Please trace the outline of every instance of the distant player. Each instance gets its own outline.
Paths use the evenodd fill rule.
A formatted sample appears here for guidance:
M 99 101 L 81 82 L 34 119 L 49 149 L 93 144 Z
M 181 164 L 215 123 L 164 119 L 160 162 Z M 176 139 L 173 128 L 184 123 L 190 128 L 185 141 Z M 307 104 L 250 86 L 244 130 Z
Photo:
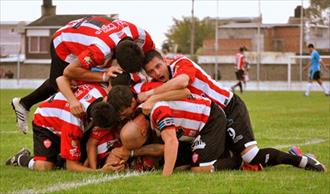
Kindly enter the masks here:
M 310 59 L 308 77 L 308 82 L 306 87 L 305 96 L 309 96 L 313 81 L 315 81 L 320 85 L 323 90 L 324 94 L 327 96 L 329 96 L 329 90 L 323 82 L 322 83 L 321 76 L 321 69 L 320 65 L 322 65 L 326 71 L 326 68 L 321 59 L 320 60 L 320 56 L 317 50 L 315 49 L 313 44 L 309 44 L 308 47 L 310 54 Z
M 25 134 L 28 129 L 28 112 L 33 105 L 46 99 L 57 92 L 56 78 L 64 74 L 68 79 L 92 82 L 107 82 L 111 76 L 115 76 L 114 73 L 121 73 L 123 70 L 127 72 L 135 72 L 140 71 L 144 56 L 144 53 L 155 47 L 150 35 L 143 29 L 131 23 L 125 21 L 117 20 L 103 16 L 91 16 L 72 21 L 55 32 L 51 41 L 50 51 L 51 59 L 50 74 L 48 79 L 38 88 L 28 95 L 20 99 L 15 97 L 12 101 L 12 105 L 16 113 L 16 121 L 19 128 Z M 91 67 L 110 68 L 107 72 L 90 72 Z M 73 109 L 78 108 L 81 112 L 81 106 L 75 103 Z M 113 59 L 117 59 L 119 66 L 114 66 L 113 63 L 115 63 Z M 72 106 L 70 100 L 68 105 Z
M 245 85 L 247 81 L 245 75 L 246 77 L 247 63 L 245 57 L 244 52 L 246 49 L 245 47 L 241 47 L 240 46 L 239 51 L 235 56 L 235 71 L 236 77 L 238 81 L 238 83 L 231 87 L 232 91 L 234 91 L 236 87 L 239 87 L 241 93 L 243 93 L 243 84 Z

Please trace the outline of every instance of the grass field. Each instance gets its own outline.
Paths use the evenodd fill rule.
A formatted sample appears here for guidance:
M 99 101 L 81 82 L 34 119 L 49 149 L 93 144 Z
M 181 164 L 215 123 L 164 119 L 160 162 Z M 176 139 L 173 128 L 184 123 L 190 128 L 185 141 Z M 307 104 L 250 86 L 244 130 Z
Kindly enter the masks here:
M 176 172 L 172 177 L 162 177 L 159 171 L 145 174 L 120 174 L 74 173 L 61 170 L 46 172 L 35 172 L 27 169 L 16 167 L 10 167 L 3 165 L 6 159 L 24 146 L 32 150 L 32 137 L 31 128 L 27 135 L 20 134 L 15 125 L 15 118 L 9 102 L 12 97 L 26 95 L 30 90 L 0 90 L 1 94 L 0 141 L 0 193 L 46 193 L 50 192 L 59 193 L 178 193 L 251 193 L 255 194 L 264 193 L 276 193 L 280 194 L 289 193 L 301 194 L 306 193 L 325 194 L 330 193 L 330 179 L 329 172 L 321 173 L 306 171 L 289 166 L 280 166 L 268 168 L 261 172 L 231 171 L 208 174 L 195 174 L 188 172 Z M 330 99 L 319 92 L 312 93 L 310 97 L 304 97 L 302 92 L 248 92 L 241 96 L 246 103 L 248 107 L 259 147 L 277 147 L 286 152 L 291 145 L 299 145 L 304 152 L 313 152 L 328 168 L 330 164 Z M 30 118 L 33 115 L 31 110 Z

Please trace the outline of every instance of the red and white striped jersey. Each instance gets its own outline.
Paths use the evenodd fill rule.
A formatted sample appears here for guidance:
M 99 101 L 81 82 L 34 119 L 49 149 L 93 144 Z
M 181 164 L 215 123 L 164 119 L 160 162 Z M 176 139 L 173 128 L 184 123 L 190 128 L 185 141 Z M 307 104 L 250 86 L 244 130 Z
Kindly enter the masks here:
M 53 36 L 53 42 L 57 55 L 63 60 L 70 63 L 77 57 L 84 68 L 89 69 L 92 67 L 101 67 L 110 66 L 110 59 L 112 58 L 114 50 L 119 41 L 127 37 L 131 38 L 146 52 L 156 47 L 153 42 L 149 33 L 131 23 L 125 21 L 117 20 L 112 21 L 111 18 L 96 16 L 91 16 L 72 21 L 65 26 L 59 29 Z
M 170 66 L 170 72 L 173 78 L 181 74 L 187 74 L 190 78 L 189 83 L 187 88 L 189 89 L 191 93 L 206 97 L 210 99 L 215 103 L 224 108 L 228 105 L 233 95 L 234 94 L 227 89 L 223 88 L 213 79 L 197 64 L 186 57 L 180 57 L 172 62 L 169 66 Z
M 61 156 L 66 159 L 73 160 L 80 160 L 80 139 L 83 135 L 84 131 L 84 123 L 81 119 L 76 117 L 70 112 L 69 105 L 66 99 L 61 92 L 56 93 L 56 94 L 40 104 L 39 105 L 35 112 L 33 121 L 35 125 L 45 128 L 49 130 L 55 134 L 61 137 Z M 107 94 L 106 90 L 98 84 L 83 84 L 85 85 L 80 85 L 74 93 L 76 97 L 82 104 L 87 111 L 88 106 L 98 98 L 106 96 Z
M 98 160 L 100 160 L 108 156 L 110 151 L 114 148 L 116 147 L 120 147 L 121 145 L 119 137 L 119 135 L 116 135 L 114 131 L 113 130 L 109 130 L 96 127 L 94 129 L 93 127 L 91 134 L 90 133 L 90 138 L 94 138 L 94 139 L 98 140 L 97 149 L 97 156 Z
M 245 56 L 241 53 L 237 53 L 235 57 L 235 63 L 236 61 L 235 68 L 237 70 L 245 70 L 245 64 L 246 64 L 245 60 Z
M 167 127 L 175 126 L 176 130 L 183 130 L 183 135 L 178 139 L 181 141 L 192 141 L 199 133 L 203 128 L 207 122 L 210 115 L 211 108 L 211 100 L 200 96 L 195 95 L 191 98 L 187 98 L 183 100 L 177 101 L 163 101 L 155 103 L 150 115 L 150 120 L 151 128 L 156 131 L 159 136 L 161 134 L 159 133 Z

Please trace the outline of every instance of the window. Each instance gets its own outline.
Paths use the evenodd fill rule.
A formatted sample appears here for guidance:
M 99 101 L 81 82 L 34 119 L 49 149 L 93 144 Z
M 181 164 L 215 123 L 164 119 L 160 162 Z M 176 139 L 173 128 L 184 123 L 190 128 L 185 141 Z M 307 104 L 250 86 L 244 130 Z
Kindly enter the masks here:
M 278 39 L 274 39 L 276 40 L 273 40 L 273 51 L 282 52 L 283 50 L 283 40 Z
M 49 42 L 48 37 L 44 37 L 33 36 L 29 37 L 29 53 L 48 53 L 49 47 Z

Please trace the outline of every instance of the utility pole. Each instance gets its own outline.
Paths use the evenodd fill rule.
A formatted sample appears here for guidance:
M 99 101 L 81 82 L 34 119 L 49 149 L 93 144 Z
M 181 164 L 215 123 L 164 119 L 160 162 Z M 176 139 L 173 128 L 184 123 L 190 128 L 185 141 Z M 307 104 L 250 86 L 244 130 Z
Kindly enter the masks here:
M 219 0 L 216 0 L 216 12 L 215 29 L 215 40 L 214 44 L 215 48 L 215 70 L 214 68 L 215 74 L 214 74 L 215 76 L 215 80 L 218 80 L 218 59 L 217 61 L 218 57 L 217 58 L 218 54 L 218 25 L 219 9 Z
M 194 42 L 195 36 L 194 38 L 195 34 L 195 28 L 194 13 L 194 0 L 192 0 L 192 6 L 191 15 L 192 13 L 191 20 L 191 26 L 192 28 L 191 33 L 191 37 L 190 52 L 191 58 L 193 57 L 194 53 Z
M 258 17 L 259 17 L 258 21 L 257 38 L 257 80 L 259 84 L 260 78 L 260 70 L 261 54 L 261 34 L 260 33 L 261 29 L 260 31 L 261 25 L 261 15 L 260 0 L 258 0 Z
M 303 33 L 304 25 L 303 18 L 304 16 L 303 11 L 304 11 L 303 8 L 303 0 L 301 0 L 300 18 L 300 51 L 299 68 L 299 80 L 302 81 L 302 61 L 303 45 Z

